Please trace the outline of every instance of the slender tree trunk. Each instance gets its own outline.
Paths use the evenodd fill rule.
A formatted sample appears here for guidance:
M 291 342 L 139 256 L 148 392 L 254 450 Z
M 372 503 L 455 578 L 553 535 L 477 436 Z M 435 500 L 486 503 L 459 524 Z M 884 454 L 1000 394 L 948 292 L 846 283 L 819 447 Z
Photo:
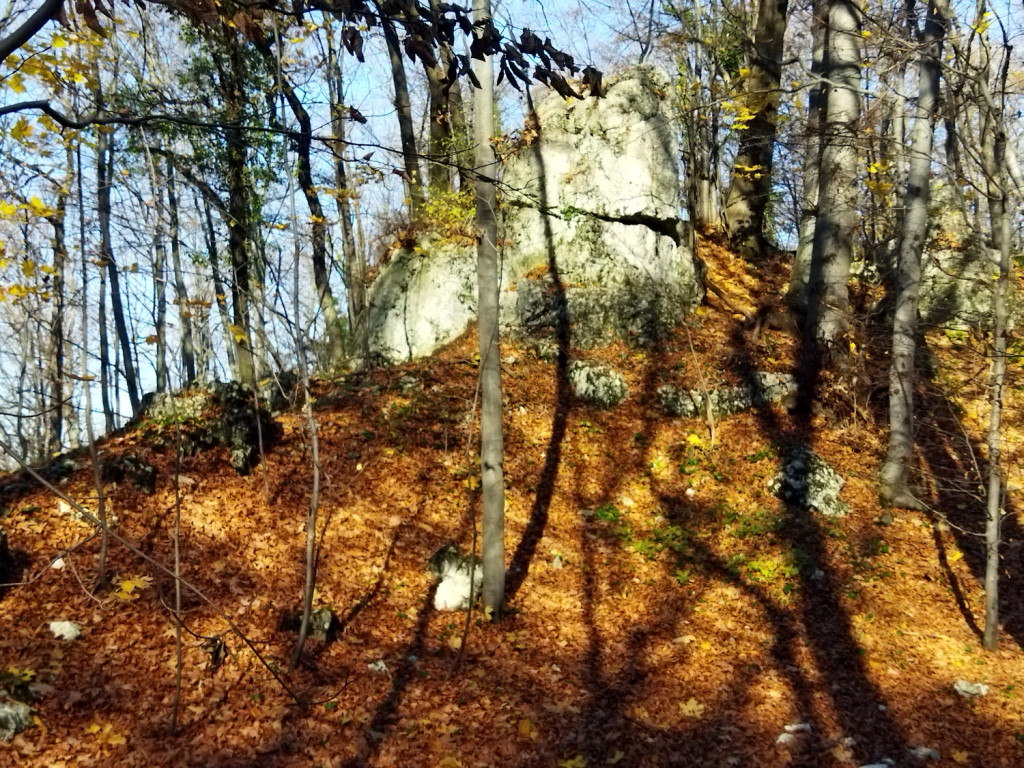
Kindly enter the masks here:
M 109 332 L 106 318 L 107 314 L 107 272 L 101 265 L 100 272 L 100 281 L 98 303 L 98 317 L 100 353 L 100 369 L 101 399 L 105 422 L 105 432 L 109 433 L 114 430 L 115 421 L 112 403 L 110 395 L 111 390 L 109 348 Z
M 172 263 L 175 285 L 175 302 L 177 306 L 181 337 L 181 362 L 186 386 L 196 379 L 195 345 L 194 341 L 191 305 L 182 268 L 180 230 L 180 212 L 176 187 L 174 166 L 168 158 L 166 165 L 167 196 Z
M 822 146 L 819 185 L 819 210 L 816 216 L 811 271 L 808 329 L 817 343 L 833 352 L 840 352 L 839 343 L 849 329 L 849 300 L 848 283 L 853 246 L 853 236 L 858 218 L 858 168 L 857 137 L 860 114 L 861 8 L 854 0 L 829 0 L 828 37 L 826 68 L 828 88 L 824 142 Z
M 428 184 L 431 192 L 451 192 L 454 188 L 453 182 L 456 169 L 461 160 L 469 160 L 459 156 L 466 148 L 466 124 L 458 78 L 449 79 L 448 73 L 455 56 L 451 48 L 444 40 L 438 43 L 438 64 L 432 67 L 423 63 L 428 87 Z M 430 0 L 431 11 L 436 15 L 440 15 L 438 0 Z
M 327 221 L 312 176 L 310 155 L 312 139 L 311 121 L 308 113 L 286 77 L 282 74 L 279 86 L 299 126 L 298 134 L 293 138 L 297 157 L 297 180 L 310 212 L 311 240 L 311 256 L 315 286 L 317 291 L 319 307 L 324 319 L 327 339 L 327 360 L 330 367 L 338 366 L 344 358 L 344 331 L 331 288 L 327 254 Z
M 49 220 L 53 230 L 53 273 L 51 281 L 52 313 L 50 328 L 50 393 L 46 453 L 50 457 L 61 450 L 64 436 L 65 398 L 65 310 L 65 274 L 67 267 L 66 214 L 69 191 L 66 187 L 61 186 L 58 192 L 55 209 Z M 73 172 L 69 144 L 68 153 L 68 175 Z
M 344 274 L 348 297 L 349 326 L 351 345 L 350 355 L 361 359 L 363 365 L 368 364 L 370 356 L 368 331 L 366 321 L 366 277 L 365 262 L 357 248 L 355 235 L 353 231 L 353 212 L 350 200 L 350 191 L 343 151 L 346 145 L 345 132 L 345 116 L 342 59 L 334 47 L 333 30 L 328 29 L 328 78 L 330 101 L 336 198 L 344 258 Z
M 166 249 L 163 230 L 163 188 L 156 192 L 161 204 L 157 205 L 157 221 L 153 237 L 153 246 L 155 255 L 153 280 L 154 284 L 155 318 L 156 352 L 156 392 L 167 392 L 168 386 L 166 316 L 167 312 L 166 289 Z
M 399 122 L 400 137 L 404 164 L 404 176 L 411 215 L 415 217 L 420 213 L 424 200 L 422 181 L 419 166 L 410 98 L 404 60 L 400 42 L 393 22 L 383 13 L 380 17 L 381 25 L 388 51 L 395 94 L 395 106 Z
M 235 352 L 238 381 L 254 388 L 256 381 L 250 306 L 252 296 L 250 251 L 251 243 L 251 208 L 249 175 L 247 171 L 248 154 L 242 125 L 244 116 L 245 74 L 241 46 L 234 30 L 225 31 L 225 45 L 228 55 L 227 68 L 220 68 L 220 90 L 225 103 L 226 184 L 228 191 L 228 250 L 231 262 L 231 294 L 232 322 L 230 329 Z
M 828 0 L 814 0 L 812 10 L 812 54 L 811 71 L 812 83 L 809 91 L 806 133 L 804 144 L 804 164 L 802 176 L 802 200 L 797 249 L 786 301 L 788 305 L 802 313 L 807 311 L 812 257 L 818 206 L 822 137 L 825 122 L 826 92 L 824 80 L 825 70 L 825 53 L 828 24 Z
M 81 369 L 84 406 L 84 429 L 87 439 L 94 487 L 96 491 L 97 517 L 100 523 L 100 549 L 97 567 L 97 588 L 103 588 L 107 585 L 106 562 L 109 535 L 107 525 L 106 503 L 92 420 L 92 377 L 89 367 L 89 328 L 88 305 L 89 264 L 86 231 L 81 145 L 80 140 L 75 146 L 76 169 L 76 191 L 77 197 L 82 288 L 81 311 Z M 112 430 L 113 417 L 107 400 L 105 314 L 103 303 L 104 269 L 99 269 L 101 286 L 100 317 L 99 325 L 101 340 L 101 389 L 106 429 L 108 433 Z
M 124 304 L 121 292 L 119 270 L 113 254 L 110 225 L 111 206 L 110 193 L 112 182 L 111 177 L 113 169 L 113 149 L 108 140 L 108 133 L 104 130 L 97 130 L 97 203 L 98 223 L 100 234 L 100 254 L 106 268 L 110 285 L 111 309 L 123 360 L 123 369 L 126 387 L 133 414 L 138 413 L 140 405 L 140 397 L 132 354 L 132 340 L 129 335 Z
M 922 255 L 928 228 L 928 208 L 934 132 L 940 85 L 942 43 L 945 32 L 945 21 L 936 5 L 930 3 L 922 37 L 919 67 L 919 93 L 912 130 L 909 167 L 904 201 L 903 230 L 897 265 L 897 284 L 890 374 L 889 409 L 889 446 L 880 474 L 880 496 L 883 503 L 918 510 L 922 505 L 911 493 L 908 482 L 914 443 L 913 395 L 916 384 L 915 359 L 918 313 L 918 301 Z
M 218 250 L 216 244 L 216 231 L 214 226 L 211 208 L 209 202 L 204 197 L 204 206 L 205 232 L 207 251 L 214 287 L 215 299 L 225 336 L 225 344 L 227 352 L 229 370 L 233 378 L 240 379 L 236 352 L 237 346 L 232 331 L 232 325 L 228 308 L 226 291 L 219 266 Z
M 725 216 L 729 237 L 746 257 L 763 253 L 768 244 L 765 234 L 766 214 L 772 191 L 772 170 L 781 82 L 783 48 L 789 0 L 760 0 L 750 70 L 744 80 L 744 93 L 740 103 L 754 116 L 737 130 L 739 146 L 732 171 L 732 176 Z
M 984 647 L 989 650 L 996 650 L 999 618 L 999 588 L 1001 525 L 1003 517 L 1003 478 L 1001 458 L 1001 421 L 1007 357 L 1008 295 L 1011 266 L 1011 212 L 1009 193 L 1008 137 L 1004 121 L 1006 113 L 1006 85 L 1010 57 L 1008 49 L 1004 51 L 1003 64 L 999 71 L 1000 103 L 995 102 L 988 83 L 991 55 L 987 34 L 983 30 L 979 33 L 981 64 L 974 73 L 972 86 L 981 112 L 982 146 L 981 151 L 982 167 L 985 179 L 993 248 L 999 256 L 997 281 L 995 285 L 989 431 L 987 441 L 986 554 Z M 985 0 L 978 0 L 976 18 L 983 19 L 987 9 Z
M 491 142 L 494 130 L 494 94 L 492 57 L 488 56 L 484 60 L 474 59 L 474 70 L 481 87 L 475 90 L 474 124 L 477 179 L 475 200 L 478 235 L 478 323 L 481 390 L 481 460 L 483 605 L 485 616 L 492 620 L 500 619 L 503 611 L 505 583 L 502 392 L 500 370 L 496 196 L 494 178 L 498 168 Z M 473 0 L 474 23 L 480 27 L 490 22 L 490 0 Z

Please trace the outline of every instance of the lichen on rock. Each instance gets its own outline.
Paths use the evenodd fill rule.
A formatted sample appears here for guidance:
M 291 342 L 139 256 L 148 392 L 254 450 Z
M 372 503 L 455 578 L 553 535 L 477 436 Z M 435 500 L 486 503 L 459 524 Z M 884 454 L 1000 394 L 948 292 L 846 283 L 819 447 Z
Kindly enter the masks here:
M 582 361 L 574 361 L 569 365 L 568 378 L 574 394 L 585 402 L 600 408 L 610 408 L 619 404 L 628 397 L 628 387 L 623 375 L 606 365 L 589 363 Z
M 839 499 L 839 494 L 846 481 L 817 454 L 807 446 L 799 446 L 788 452 L 780 470 L 768 483 L 768 490 L 789 504 L 803 508 L 814 509 L 827 516 L 843 516 L 849 512 L 849 505 Z

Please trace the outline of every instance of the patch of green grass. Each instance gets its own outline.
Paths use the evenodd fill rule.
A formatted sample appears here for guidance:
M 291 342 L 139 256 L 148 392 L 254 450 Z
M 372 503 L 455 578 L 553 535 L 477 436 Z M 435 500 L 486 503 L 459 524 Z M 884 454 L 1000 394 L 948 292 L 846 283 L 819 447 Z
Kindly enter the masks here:
M 758 509 L 750 514 L 743 514 L 734 512 L 726 518 L 726 523 L 733 526 L 730 534 L 739 539 L 749 539 L 777 533 L 784 527 L 785 521 L 781 514 L 773 513 L 765 509 Z

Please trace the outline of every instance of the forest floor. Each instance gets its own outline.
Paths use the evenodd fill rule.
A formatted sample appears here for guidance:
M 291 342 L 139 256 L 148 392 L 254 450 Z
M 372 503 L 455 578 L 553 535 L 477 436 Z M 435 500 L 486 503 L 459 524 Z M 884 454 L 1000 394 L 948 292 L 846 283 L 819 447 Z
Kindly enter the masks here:
M 666 417 L 654 395 L 663 382 L 698 388 L 738 383 L 750 370 L 792 370 L 796 344 L 779 330 L 754 331 L 735 311 L 785 283 L 781 267 L 751 268 L 708 243 L 701 253 L 732 307 L 713 294 L 678 335 L 656 349 L 610 348 L 582 353 L 625 372 L 631 392 L 623 406 L 601 412 L 570 398 L 559 369 L 517 344 L 503 345 L 509 616 L 492 625 L 473 614 L 461 653 L 465 613 L 437 613 L 425 562 L 446 541 L 471 544 L 477 471 L 466 447 L 477 370 L 472 333 L 427 361 L 315 383 L 324 477 L 319 522 L 322 541 L 316 604 L 333 607 L 340 624 L 326 642 L 310 640 L 299 669 L 288 671 L 304 574 L 304 525 L 313 469 L 301 410 L 281 414 L 285 435 L 250 476 L 238 477 L 223 450 L 184 457 L 179 470 L 182 576 L 209 597 L 217 611 L 186 591 L 178 728 L 171 733 L 176 667 L 173 579 L 114 543 L 109 554 L 116 590 L 92 595 L 97 538 L 50 568 L 51 560 L 91 531 L 61 512 L 52 492 L 25 484 L 0 487 L 10 541 L 32 581 L 0 596 L 0 680 L 7 689 L 32 690 L 37 724 L 0 747 L 0 765 L 37 766 L 565 766 L 836 766 L 924 764 L 924 750 L 934 750 L 932 765 L 1024 766 L 1024 577 L 1016 489 L 1007 498 L 999 650 L 981 648 L 984 509 L 973 464 L 984 456 L 987 369 L 982 341 L 967 333 L 930 333 L 930 376 L 920 389 L 919 477 L 930 512 L 886 511 L 877 502 L 876 474 L 885 449 L 886 333 L 859 328 L 854 372 L 825 380 L 813 418 L 798 419 L 776 404 L 717 421 L 714 447 L 704 421 Z M 127 484 L 109 487 L 118 533 L 168 566 L 176 511 L 174 450 L 155 448 L 132 430 L 101 442 L 103 456 L 135 454 L 159 468 L 155 493 L 148 495 Z M 787 447 L 807 442 L 842 474 L 851 513 L 838 519 L 787 507 L 765 489 Z M 1021 484 L 1021 379 L 1015 366 L 1006 399 L 1006 454 L 1012 490 Z M 91 502 L 91 472 L 82 468 L 60 487 L 73 498 Z M 58 640 L 48 628 L 53 619 L 80 624 L 78 640 Z M 985 696 L 963 697 L 953 687 L 960 680 L 989 686 Z M 210 637 L 223 639 L 226 656 L 215 668 Z

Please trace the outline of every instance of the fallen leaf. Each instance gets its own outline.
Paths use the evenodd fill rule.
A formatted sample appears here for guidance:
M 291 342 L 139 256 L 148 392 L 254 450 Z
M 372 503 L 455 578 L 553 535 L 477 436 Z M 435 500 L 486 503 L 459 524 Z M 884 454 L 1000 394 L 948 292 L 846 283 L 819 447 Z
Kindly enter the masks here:
M 682 715 L 686 717 L 696 719 L 701 717 L 705 710 L 705 706 L 701 704 L 694 698 L 690 698 L 687 702 L 679 704 L 679 710 Z
M 968 752 L 963 750 L 953 752 L 952 757 L 955 763 L 962 764 L 966 764 L 968 761 Z

